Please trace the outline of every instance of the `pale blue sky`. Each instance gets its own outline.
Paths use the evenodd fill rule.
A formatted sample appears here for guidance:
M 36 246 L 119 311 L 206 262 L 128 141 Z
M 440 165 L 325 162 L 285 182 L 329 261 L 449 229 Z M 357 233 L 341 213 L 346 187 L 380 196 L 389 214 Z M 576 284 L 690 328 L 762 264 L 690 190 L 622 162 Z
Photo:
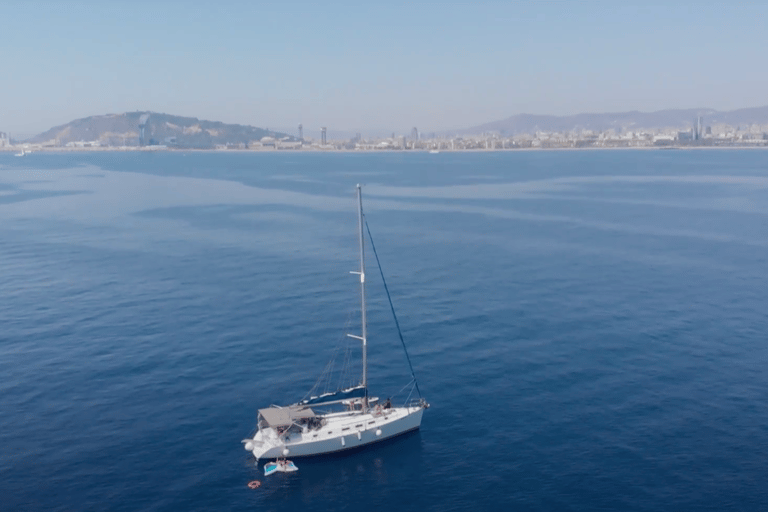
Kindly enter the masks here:
M 698 1 L 659 2 L 571 1 L 472 2 L 342 2 L 152 1 L 24 2 L 11 0 L 0 5 L 2 36 L 0 87 L 0 130 L 30 134 L 88 115 L 135 110 L 149 110 L 293 131 L 300 121 L 306 129 L 365 130 L 380 128 L 405 133 L 414 125 L 425 131 L 465 127 L 522 113 L 554 114 L 705 107 L 723 110 L 768 104 L 768 2 L 737 3 Z

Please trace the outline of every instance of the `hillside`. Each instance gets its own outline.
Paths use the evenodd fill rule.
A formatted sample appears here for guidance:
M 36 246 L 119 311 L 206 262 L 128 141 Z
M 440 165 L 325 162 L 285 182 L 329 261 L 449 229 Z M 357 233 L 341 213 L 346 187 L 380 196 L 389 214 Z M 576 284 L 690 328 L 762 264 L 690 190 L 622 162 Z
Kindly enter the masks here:
M 632 129 L 683 128 L 690 127 L 698 116 L 703 116 L 703 125 L 728 124 L 733 126 L 753 124 L 768 124 L 768 106 L 765 107 L 749 108 L 727 111 L 718 111 L 706 108 L 696 109 L 671 109 L 648 113 L 634 111 L 619 113 L 586 113 L 569 116 L 553 116 L 526 114 L 518 114 L 502 120 L 486 123 L 459 132 L 469 134 L 477 134 L 487 132 L 497 132 L 509 135 L 539 131 L 557 132 L 586 129 L 599 131 L 611 129 Z
M 101 145 L 118 146 L 125 145 L 129 146 L 163 144 L 173 147 L 208 149 L 220 144 L 247 144 L 268 135 L 279 138 L 288 136 L 283 133 L 269 132 L 265 129 L 242 125 L 203 120 L 160 113 L 138 111 L 119 114 L 109 114 L 78 119 L 63 125 L 55 127 L 28 140 L 32 143 L 48 143 L 52 141 L 61 146 L 71 142 L 86 141 L 99 141 Z M 144 122 L 144 136 L 142 142 L 140 124 Z

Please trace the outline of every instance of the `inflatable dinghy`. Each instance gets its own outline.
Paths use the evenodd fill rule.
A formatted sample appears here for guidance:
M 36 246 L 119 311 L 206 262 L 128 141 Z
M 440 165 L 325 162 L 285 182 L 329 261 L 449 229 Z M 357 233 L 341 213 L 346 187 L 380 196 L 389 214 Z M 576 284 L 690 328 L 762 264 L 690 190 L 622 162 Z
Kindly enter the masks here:
M 293 472 L 298 471 L 298 467 L 290 460 L 276 460 L 278 461 L 270 462 L 266 463 L 264 468 L 265 476 L 268 476 L 276 472 Z

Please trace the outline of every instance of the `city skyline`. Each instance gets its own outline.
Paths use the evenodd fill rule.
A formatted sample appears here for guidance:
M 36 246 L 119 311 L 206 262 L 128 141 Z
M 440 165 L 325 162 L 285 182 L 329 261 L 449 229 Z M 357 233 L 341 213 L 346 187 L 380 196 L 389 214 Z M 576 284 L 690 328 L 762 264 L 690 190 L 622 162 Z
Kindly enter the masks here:
M 26 152 L 69 150 L 122 151 L 146 150 L 150 151 L 195 149 L 206 150 L 293 151 L 389 151 L 427 150 L 431 152 L 450 151 L 598 148 L 743 147 L 768 147 L 768 106 L 727 112 L 687 110 L 668 110 L 647 114 L 636 112 L 599 115 L 584 115 L 563 117 L 522 115 L 476 128 L 471 132 L 453 135 L 421 132 L 414 126 L 409 136 L 392 133 L 382 137 L 358 132 L 353 136 L 335 136 L 322 126 L 319 138 L 304 136 L 302 123 L 298 125 L 298 137 L 261 128 L 150 112 L 131 112 L 89 117 L 59 126 L 28 140 L 13 140 L 7 132 L 0 132 L 0 151 L 19 151 L 16 156 L 25 156 Z
M 410 4 L 394 2 L 373 8 L 346 2 L 276 4 L 177 2 L 91 2 L 40 2 L 3 6 L 5 18 L 15 20 L 7 26 L 0 110 L 0 130 L 30 136 L 78 118 L 113 112 L 148 110 L 284 130 L 302 123 L 308 132 L 326 125 L 330 131 L 396 131 L 407 134 L 414 125 L 426 131 L 448 131 L 495 121 L 520 113 L 564 116 L 587 112 L 657 111 L 672 108 L 711 108 L 723 110 L 768 105 L 763 85 L 768 81 L 768 71 L 757 64 L 764 41 L 762 25 L 768 6 L 755 3 L 732 5 L 681 2 L 674 5 L 652 2 L 616 5 L 603 1 L 574 4 L 538 2 L 461 4 Z

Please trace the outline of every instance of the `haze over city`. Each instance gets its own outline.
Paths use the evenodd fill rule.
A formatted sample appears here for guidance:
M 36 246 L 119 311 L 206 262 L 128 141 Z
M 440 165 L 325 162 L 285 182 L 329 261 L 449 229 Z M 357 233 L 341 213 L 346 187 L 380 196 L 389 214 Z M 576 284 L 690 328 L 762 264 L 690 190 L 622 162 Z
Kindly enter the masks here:
M 3 94 L 0 98 L 0 129 L 30 136 L 77 118 L 106 113 L 148 110 L 291 131 L 301 122 L 309 132 L 325 125 L 331 130 L 408 132 L 413 125 L 435 132 L 482 124 L 522 113 L 569 115 L 585 112 L 652 111 L 670 108 L 709 108 L 724 110 L 765 105 L 768 70 L 761 65 L 768 5 L 761 3 L 730 4 L 701 2 L 537 2 L 423 3 L 295 2 L 291 3 L 114 1 L 110 2 L 34 2 L 5 5 Z

